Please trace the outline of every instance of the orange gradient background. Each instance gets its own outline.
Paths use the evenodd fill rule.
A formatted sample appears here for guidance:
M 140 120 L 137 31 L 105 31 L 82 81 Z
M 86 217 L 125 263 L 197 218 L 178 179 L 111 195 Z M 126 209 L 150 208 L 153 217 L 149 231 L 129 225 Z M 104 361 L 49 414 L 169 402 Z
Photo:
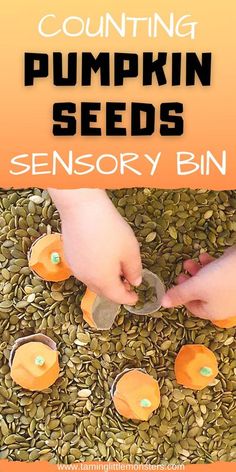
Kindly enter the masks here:
M 0 187 L 27 187 L 31 186 L 72 188 L 81 187 L 99 187 L 110 188 L 140 186 L 167 188 L 188 187 L 224 189 L 236 188 L 235 123 L 235 97 L 236 69 L 234 57 L 234 40 L 236 3 L 231 0 L 222 2 L 178 0 L 167 0 L 160 2 L 149 0 L 144 2 L 121 0 L 117 2 L 109 0 L 69 0 L 63 1 L 39 0 L 6 1 L 2 7 L 1 46 L 1 158 Z M 123 87 L 99 87 L 98 78 L 94 77 L 93 87 L 53 87 L 51 78 L 38 80 L 33 87 L 24 87 L 23 66 L 24 52 L 44 52 L 49 54 L 54 51 L 71 52 L 91 51 L 95 54 L 101 51 L 120 52 L 135 52 L 154 51 L 181 52 L 194 51 L 199 53 L 209 51 L 213 53 L 212 87 L 163 86 L 142 87 L 139 79 L 128 79 Z M 152 137 L 114 137 L 82 138 L 79 133 L 73 137 L 64 138 L 54 137 L 52 133 L 52 108 L 54 102 L 72 101 L 76 103 L 78 110 L 80 101 L 98 101 L 104 104 L 107 100 L 127 102 L 135 101 L 153 103 L 157 111 L 157 129 Z M 115 32 L 108 38 L 66 37 L 61 34 L 53 38 L 42 38 L 38 32 L 38 22 L 45 14 L 54 13 L 57 20 L 48 22 L 58 29 L 65 17 L 73 15 L 95 19 L 109 11 L 118 20 L 122 11 L 133 17 L 150 16 L 156 11 L 167 20 L 170 12 L 174 12 L 178 17 L 191 13 L 191 21 L 198 21 L 196 39 L 184 38 L 171 38 L 161 29 L 157 39 L 150 38 L 143 32 L 135 39 L 128 36 L 123 40 Z M 70 148 L 77 155 L 91 153 L 96 157 L 104 153 L 118 155 L 122 152 L 136 152 L 141 156 L 145 153 L 156 155 L 160 150 L 163 154 L 155 177 L 149 175 L 150 167 L 142 158 L 136 168 L 142 171 L 142 176 L 137 176 L 132 173 L 108 175 L 93 173 L 81 177 L 76 175 L 68 176 L 61 167 L 56 176 L 27 174 L 16 176 L 10 174 L 12 157 L 24 153 L 43 152 L 48 154 L 48 169 L 51 164 L 50 154 L 56 149 L 65 158 Z M 218 157 L 223 148 L 227 150 L 228 157 L 227 174 L 224 178 L 214 169 L 210 176 L 202 176 L 198 173 L 183 177 L 176 175 L 176 151 L 191 151 L 197 156 L 209 150 Z M 183 137 L 169 138 L 159 136 L 159 109 L 161 102 L 183 101 L 185 130 Z M 56 465 L 41 463 L 27 464 L 8 462 L 0 460 L 0 471 L 49 471 L 58 470 Z M 217 464 L 186 466 L 186 472 L 235 471 L 235 463 Z M 99 125 L 104 123 L 104 114 L 100 113 Z M 129 129 L 128 113 L 123 124 Z
M 2 119 L 1 132 L 1 162 L 0 187 L 52 186 L 68 188 L 86 186 L 92 187 L 97 186 L 108 188 L 138 186 L 170 188 L 183 187 L 195 187 L 232 189 L 236 187 L 235 128 L 235 96 L 236 70 L 233 40 L 236 4 L 230 0 L 223 2 L 190 2 L 186 0 L 156 2 L 152 0 L 138 2 L 133 0 L 114 2 L 107 0 L 94 1 L 70 0 L 59 2 L 47 0 L 35 1 L 26 0 L 17 2 L 5 2 L 2 17 L 1 87 L 2 91 L 1 108 Z M 99 76 L 93 75 L 93 87 L 56 87 L 52 85 L 52 75 L 45 79 L 37 79 L 33 87 L 24 87 L 23 57 L 25 52 L 44 52 L 50 55 L 53 51 L 74 52 L 91 51 L 95 54 L 101 51 L 132 52 L 157 51 L 178 52 L 212 52 L 212 86 L 203 88 L 199 83 L 193 87 L 167 85 L 160 87 L 155 84 L 149 87 L 143 87 L 140 79 L 127 79 L 123 87 L 99 87 Z M 53 38 L 43 38 L 38 31 L 39 20 L 46 14 L 55 13 L 56 19 L 47 20 L 48 28 L 58 29 L 66 17 L 74 15 L 84 18 L 90 16 L 94 30 L 100 16 L 109 11 L 118 21 L 122 12 L 134 17 L 151 16 L 156 10 L 167 22 L 170 12 L 174 12 L 177 19 L 186 14 L 191 14 L 191 18 L 185 21 L 197 21 L 196 38 L 169 38 L 160 26 L 158 38 L 149 38 L 141 26 L 137 39 L 128 34 L 124 40 L 113 30 L 109 38 L 89 38 L 84 35 L 77 38 L 66 37 L 63 33 Z M 141 177 L 127 171 L 122 177 L 118 171 L 112 175 L 103 175 L 94 172 L 83 176 L 67 175 L 61 166 L 55 177 L 50 174 L 32 176 L 30 172 L 23 175 L 14 176 L 9 173 L 9 169 L 20 170 L 10 163 L 12 157 L 23 153 L 42 152 L 49 154 L 47 158 L 42 158 L 41 163 L 48 161 L 48 166 L 41 169 L 47 171 L 51 169 L 51 154 L 55 149 L 65 160 L 70 149 L 77 155 L 92 153 L 95 160 L 100 154 L 109 153 L 119 157 L 120 152 L 136 152 L 141 156 L 145 153 L 155 156 L 158 152 L 162 152 L 157 173 L 151 178 L 149 164 L 141 157 L 135 167 L 143 173 Z M 103 105 L 107 101 L 139 101 L 155 104 L 157 117 L 156 132 L 150 137 L 80 137 L 80 101 L 100 101 Z M 227 176 L 222 176 L 216 168 L 212 168 L 210 176 L 201 176 L 199 172 L 186 176 L 177 176 L 176 151 L 189 151 L 195 154 L 197 163 L 200 155 L 209 150 L 218 158 L 224 148 L 227 152 Z M 54 137 L 52 133 L 52 112 L 53 102 L 71 101 L 77 103 L 78 134 L 73 137 Z M 162 137 L 159 133 L 159 109 L 161 102 L 178 101 L 184 104 L 185 135 L 179 137 Z M 124 125 L 129 130 L 130 125 L 129 112 L 124 112 Z M 104 112 L 99 112 L 98 124 L 104 128 Z

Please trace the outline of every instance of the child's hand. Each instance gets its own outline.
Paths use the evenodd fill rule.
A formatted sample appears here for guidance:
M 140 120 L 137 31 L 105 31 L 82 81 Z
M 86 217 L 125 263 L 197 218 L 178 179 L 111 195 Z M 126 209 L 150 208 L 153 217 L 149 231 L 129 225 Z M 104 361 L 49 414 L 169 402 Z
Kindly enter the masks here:
M 178 285 L 167 292 L 162 301 L 162 305 L 167 308 L 181 305 L 185 305 L 192 314 L 202 318 L 211 319 L 225 319 L 236 315 L 236 246 L 234 248 L 227 250 L 223 256 L 216 260 L 207 254 L 200 255 L 199 259 L 199 263 L 189 260 L 184 262 L 184 269 L 190 275 L 181 274 L 178 278 Z
M 122 276 L 132 285 L 139 285 L 142 279 L 141 272 L 142 268 L 139 247 L 138 243 L 131 228 L 120 215 L 104 191 L 97 189 L 82 189 L 78 190 L 49 190 L 60 213 L 62 224 L 62 229 L 65 255 L 69 265 L 76 277 L 83 282 L 93 291 L 110 299 L 117 303 L 134 305 L 137 300 L 136 292 L 129 292 L 129 285 L 121 280 Z

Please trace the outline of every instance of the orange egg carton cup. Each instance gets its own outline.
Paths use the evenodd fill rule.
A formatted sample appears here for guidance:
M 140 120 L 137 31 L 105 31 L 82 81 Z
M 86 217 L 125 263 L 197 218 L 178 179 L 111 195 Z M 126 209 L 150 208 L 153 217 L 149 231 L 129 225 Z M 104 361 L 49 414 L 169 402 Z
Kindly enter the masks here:
M 26 337 L 19 338 L 13 346 L 10 356 L 9 363 L 11 370 L 11 377 L 17 384 L 26 389 L 33 391 L 41 391 L 46 389 L 52 385 L 57 379 L 59 375 L 59 362 L 58 358 L 59 354 L 57 351 L 55 342 L 50 338 L 42 334 L 37 334 Z
M 177 355 L 175 362 L 175 374 L 177 383 L 194 390 L 202 390 L 214 381 L 214 380 L 218 374 L 218 363 L 215 354 L 209 349 L 203 345 L 194 344 L 192 345 L 185 345 L 182 347 Z
M 81 308 L 83 315 L 84 320 L 88 323 L 90 327 L 96 328 L 98 330 L 107 330 L 111 328 L 117 315 L 118 315 L 121 306 L 103 297 L 98 296 L 96 293 L 87 288 L 81 302 Z
M 72 273 L 65 260 L 62 238 L 62 235 L 59 233 L 55 233 L 51 234 L 47 234 L 37 239 L 33 244 L 28 255 L 29 266 L 33 272 L 43 280 L 56 282 L 65 280 L 70 277 Z
M 231 328 L 236 327 L 236 316 L 221 320 L 212 320 L 212 323 L 216 326 L 222 328 Z
M 119 413 L 121 415 L 128 419 L 147 421 L 158 407 L 160 403 L 160 391 L 158 383 L 153 377 L 147 374 L 144 370 L 136 368 L 137 369 L 126 369 L 117 376 L 111 388 L 111 394 L 116 409 Z

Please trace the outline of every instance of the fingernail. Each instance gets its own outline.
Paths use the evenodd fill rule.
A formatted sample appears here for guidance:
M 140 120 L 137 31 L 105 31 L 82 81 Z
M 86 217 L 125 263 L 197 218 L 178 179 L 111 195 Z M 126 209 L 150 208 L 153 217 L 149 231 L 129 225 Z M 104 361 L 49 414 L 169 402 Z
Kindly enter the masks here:
M 139 277 L 139 278 L 134 281 L 133 285 L 135 286 L 139 286 L 142 282 L 142 276 Z
M 163 300 L 162 298 L 161 305 L 165 308 L 171 308 L 173 306 L 172 303 L 171 299 L 168 295 L 164 295 Z

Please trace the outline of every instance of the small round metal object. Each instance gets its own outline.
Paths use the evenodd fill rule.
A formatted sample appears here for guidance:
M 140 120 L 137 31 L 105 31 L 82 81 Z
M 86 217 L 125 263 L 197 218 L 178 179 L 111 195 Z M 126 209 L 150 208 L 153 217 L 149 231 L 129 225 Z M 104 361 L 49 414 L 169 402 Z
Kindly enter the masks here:
M 59 264 L 61 260 L 59 253 L 55 252 L 54 251 L 51 255 L 51 262 L 54 264 Z
M 150 287 L 154 287 L 156 295 L 156 297 L 154 301 L 150 300 L 146 303 L 145 303 L 143 307 L 139 309 L 134 306 L 124 305 L 125 309 L 131 313 L 133 314 L 140 315 L 150 315 L 155 312 L 159 310 L 161 306 L 161 301 L 165 293 L 165 287 L 161 279 L 155 274 L 147 269 L 143 269 L 142 274 L 142 280 L 146 282 L 147 282 Z
M 140 406 L 146 408 L 147 408 L 151 407 L 151 403 L 150 400 L 146 399 L 142 399 L 140 402 Z
M 35 365 L 39 366 L 43 366 L 45 363 L 45 359 L 41 356 L 37 356 L 35 359 Z
M 200 374 L 205 377 L 210 377 L 212 374 L 212 369 L 208 367 L 205 366 L 200 369 Z

